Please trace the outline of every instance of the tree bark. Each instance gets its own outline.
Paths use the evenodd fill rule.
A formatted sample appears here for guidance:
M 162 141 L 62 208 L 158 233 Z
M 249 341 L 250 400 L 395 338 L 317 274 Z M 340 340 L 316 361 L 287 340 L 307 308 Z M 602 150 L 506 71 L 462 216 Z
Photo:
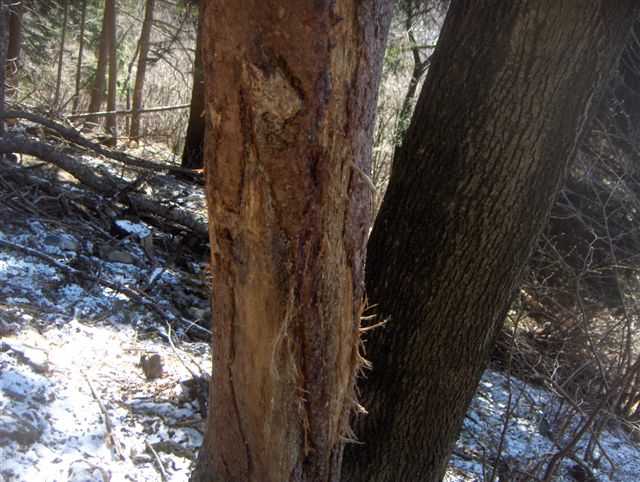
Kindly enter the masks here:
M 8 12 L 9 16 L 9 21 L 8 30 L 9 34 L 6 60 L 11 63 L 11 69 L 9 69 L 9 75 L 16 71 L 17 71 L 20 55 L 22 43 L 22 18 L 24 10 L 24 2 L 21 0 L 19 1 L 9 2 Z
M 114 0 L 106 0 L 104 9 L 101 32 L 99 46 L 98 58 L 94 82 L 92 90 L 90 102 L 88 108 L 88 112 L 98 112 L 101 108 L 104 96 L 104 84 L 106 75 L 106 71 L 109 57 L 109 30 L 108 26 L 109 18 L 109 4 Z M 87 117 L 86 123 L 90 125 L 96 123 L 97 119 L 92 117 Z
M 204 139 L 214 294 L 214 371 L 206 436 L 192 481 L 327 481 L 339 478 L 343 440 L 349 433 L 349 412 L 358 406 L 353 382 L 360 363 L 359 319 L 362 305 L 364 248 L 370 213 L 370 192 L 365 174 L 369 171 L 377 91 L 391 7 L 388 0 L 288 1 L 283 2 L 210 0 L 204 3 L 203 44 L 208 136 Z
M 67 28 L 69 4 L 68 0 L 64 0 L 63 5 L 63 20 L 61 36 L 59 49 L 58 56 L 58 62 L 55 95 L 53 104 L 56 109 L 59 107 L 60 96 L 60 92 L 62 76 L 62 72 L 64 53 L 66 32 Z
M 8 41 L 6 32 L 9 30 L 6 27 L 8 24 L 7 12 L 8 8 L 5 4 L 5 0 L 0 0 L 0 67 L 0 138 L 5 137 L 5 118 L 4 114 L 5 104 L 5 81 L 7 52 L 7 45 Z M 4 156 L 0 156 L 0 158 L 4 158 Z
M 189 119 L 185 139 L 185 144 L 182 157 L 182 167 L 197 169 L 203 167 L 203 147 L 205 131 L 204 109 L 205 111 L 204 97 L 203 68 L 202 61 L 202 4 L 203 0 L 200 0 L 194 64 L 193 81 Z
M 117 85 L 117 49 L 116 26 L 116 0 L 106 0 L 105 5 L 105 9 L 108 14 L 107 16 L 108 22 L 107 26 L 108 32 L 108 53 L 109 75 L 107 101 L 107 111 L 116 111 Z M 117 145 L 117 115 L 110 115 L 106 117 L 105 126 L 108 136 L 105 144 L 110 147 L 115 148 Z
M 86 23 L 87 0 L 82 0 L 81 13 L 78 56 L 76 69 L 74 97 L 72 107 L 72 114 L 77 114 L 79 103 L 82 69 L 84 46 L 84 39 Z
M 393 166 L 389 186 L 368 245 L 366 289 L 379 321 L 388 320 L 384 327 L 370 331 L 365 343 L 374 370 L 361 383 L 362 403 L 370 414 L 357 422 L 356 434 L 363 445 L 350 445 L 345 452 L 344 477 L 345 481 L 440 481 L 466 411 L 474 393 L 520 273 L 544 221 L 569 159 L 621 52 L 639 4 L 633 1 L 544 1 L 460 0 L 452 2 L 407 135 Z
M 153 13 L 155 0 L 146 0 L 145 13 L 139 43 L 139 54 L 133 96 L 133 103 L 132 108 L 134 112 L 131 118 L 131 127 L 129 135 L 130 139 L 137 141 L 140 136 L 140 110 L 142 106 L 144 80 L 146 72 L 147 60 L 150 44 L 150 36 L 153 20 Z

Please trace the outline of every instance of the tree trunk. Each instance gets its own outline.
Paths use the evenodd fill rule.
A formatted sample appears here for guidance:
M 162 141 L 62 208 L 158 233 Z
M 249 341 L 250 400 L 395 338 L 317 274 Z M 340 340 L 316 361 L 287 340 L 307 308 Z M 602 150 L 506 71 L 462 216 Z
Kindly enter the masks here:
M 135 83 L 133 95 L 133 103 L 132 108 L 134 112 L 131 118 L 131 126 L 129 134 L 130 139 L 137 141 L 140 136 L 140 110 L 142 106 L 144 80 L 146 72 L 147 60 L 150 44 L 150 36 L 153 20 L 153 13 L 155 0 L 146 0 L 145 13 L 142 29 L 139 41 L 139 53 Z
M 24 10 L 24 1 L 14 1 L 9 3 L 8 11 L 9 15 L 9 23 L 8 27 L 9 35 L 7 51 L 7 61 L 12 63 L 12 67 L 9 71 L 9 73 L 17 72 L 17 68 L 21 50 L 22 40 L 22 17 Z
M 86 22 L 87 0 L 82 0 L 80 25 L 79 44 L 79 48 L 76 71 L 75 84 L 75 89 L 72 108 L 72 114 L 76 114 L 78 110 L 80 92 L 83 57 L 84 45 L 84 39 Z
M 377 91 L 391 7 L 387 0 L 338 0 L 334 2 L 305 2 L 290 0 L 273 5 L 262 0 L 236 2 L 213 0 L 205 2 L 203 17 L 203 47 L 206 88 L 207 135 L 205 145 L 207 188 L 214 292 L 213 343 L 214 365 L 207 432 L 192 481 L 327 481 L 339 478 L 343 439 L 349 435 L 349 412 L 357 407 L 354 380 L 360 361 L 359 320 L 362 306 L 364 248 L 370 213 L 370 192 L 365 174 L 369 171 Z
M 92 90 L 90 102 L 88 108 L 88 112 L 99 112 L 101 108 L 104 96 L 104 85 L 109 55 L 109 30 L 108 26 L 109 20 L 109 5 L 114 0 L 106 0 L 103 16 L 99 47 L 98 58 L 94 82 Z M 97 118 L 87 116 L 86 123 L 90 125 L 97 123 Z
M 344 481 L 438 481 L 443 477 L 450 454 L 521 271 L 542 226 L 569 159 L 617 60 L 640 4 L 632 0 L 613 2 L 608 0 L 507 2 L 500 0 L 461 0 L 452 2 L 406 138 L 393 166 L 389 186 L 369 242 L 366 270 L 366 293 L 384 327 L 370 331 L 365 343 L 373 368 L 361 385 L 362 403 L 370 414 L 357 422 L 356 435 L 363 445 L 350 445 L 345 452 Z
M 200 0 L 196 43 L 196 47 L 194 63 L 193 82 L 190 111 L 188 125 L 186 133 L 185 142 L 182 158 L 182 167 L 197 169 L 203 167 L 203 144 L 205 132 L 204 106 L 204 89 L 203 76 L 202 53 L 202 0 Z
M 57 75 L 55 95 L 53 104 L 56 109 L 59 107 L 60 96 L 60 92 L 62 76 L 62 72 L 64 52 L 66 32 L 68 20 L 68 16 L 69 4 L 68 0 L 63 1 L 63 10 L 64 8 L 63 19 L 61 37 L 58 55 L 58 62 Z
M 106 0 L 105 5 L 105 9 L 108 14 L 108 22 L 107 26 L 108 32 L 108 44 L 109 74 L 107 104 L 107 111 L 116 111 L 117 85 L 117 49 L 116 26 L 116 7 L 115 0 Z M 117 116 L 114 114 L 106 116 L 105 126 L 108 136 L 105 145 L 115 148 L 117 145 Z
M 8 37 L 7 33 L 8 17 L 7 12 L 8 8 L 5 4 L 5 0 L 0 0 L 0 139 L 5 136 L 4 112 L 5 108 L 5 81 Z M 0 159 L 4 159 L 4 155 L 0 155 Z

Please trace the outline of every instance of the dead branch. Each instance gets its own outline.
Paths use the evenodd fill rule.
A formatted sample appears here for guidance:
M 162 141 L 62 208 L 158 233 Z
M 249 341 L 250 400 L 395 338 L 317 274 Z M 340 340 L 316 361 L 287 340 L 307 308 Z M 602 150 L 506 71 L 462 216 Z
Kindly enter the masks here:
M 574 435 L 566 444 L 565 446 L 554 454 L 549 461 L 543 479 L 544 482 L 550 481 L 556 470 L 558 463 L 565 457 L 569 456 L 574 448 L 578 443 L 587 430 L 589 430 L 596 419 L 602 412 L 619 387 L 623 385 L 633 374 L 636 370 L 640 369 L 640 357 L 628 371 L 627 371 L 621 379 L 616 380 L 591 413 Z
M 57 166 L 70 174 L 94 191 L 107 196 L 113 196 L 126 186 L 117 184 L 112 181 L 96 175 L 91 168 L 41 142 L 29 140 L 24 138 L 13 137 L 0 139 L 0 153 L 19 153 L 33 156 Z M 126 196 L 119 196 L 118 200 L 123 203 L 128 204 L 139 212 L 149 213 L 185 227 L 197 234 L 207 235 L 207 225 L 197 221 L 188 213 L 179 209 L 171 208 L 162 204 L 135 193 L 127 193 Z
M 75 114 L 67 116 L 67 118 L 71 119 L 91 117 L 101 117 L 114 115 L 127 114 L 131 114 L 135 112 L 142 113 L 146 113 L 159 112 L 182 109 L 190 107 L 190 104 L 178 104 L 180 105 L 165 106 L 136 110 L 130 109 L 124 110 L 104 111 L 92 113 L 85 113 Z
M 145 444 L 148 451 L 149 450 L 154 458 L 162 479 L 164 482 L 168 482 L 168 477 L 161 461 L 157 453 L 153 447 L 148 441 L 149 440 L 145 440 Z
M 194 170 L 168 164 L 147 161 L 121 152 L 109 149 L 98 143 L 92 141 L 83 136 L 78 130 L 66 127 L 50 119 L 30 112 L 13 110 L 5 112 L 5 117 L 10 119 L 21 118 L 39 124 L 55 131 L 64 139 L 77 145 L 91 150 L 102 156 L 118 161 L 131 166 L 144 168 L 156 171 L 161 170 L 184 173 L 193 175 Z
M 121 444 L 118 438 L 109 414 L 106 408 L 94 388 L 89 378 L 85 372 L 83 374 L 92 394 L 98 405 L 104 417 L 108 435 L 110 441 L 115 453 L 119 460 L 125 460 L 125 458 Z

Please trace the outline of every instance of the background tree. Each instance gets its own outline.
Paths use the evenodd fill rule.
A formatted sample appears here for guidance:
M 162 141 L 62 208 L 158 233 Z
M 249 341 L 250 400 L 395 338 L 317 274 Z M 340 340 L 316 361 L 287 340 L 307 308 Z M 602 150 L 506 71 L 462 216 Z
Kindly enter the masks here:
M 379 209 L 388 181 L 391 163 L 395 151 L 400 143 L 408 125 L 415 102 L 415 93 L 419 91 L 429 64 L 429 60 L 443 22 L 448 2 L 440 0 L 396 0 L 396 6 L 390 30 L 389 39 L 384 61 L 382 79 L 377 111 L 371 179 L 374 187 L 373 206 L 374 215 Z
M 542 380 L 568 401 L 568 407 L 578 400 L 582 411 L 594 410 L 613 387 L 618 387 L 595 424 L 583 460 L 590 460 L 597 438 L 612 417 L 630 428 L 640 420 L 638 372 L 632 379 L 627 377 L 639 354 L 637 301 L 640 294 L 640 283 L 637 274 L 640 270 L 640 219 L 637 209 L 640 192 L 640 174 L 638 170 L 640 135 L 638 95 L 640 91 L 640 20 L 636 20 L 616 73 L 609 85 L 588 131 L 568 172 L 567 178 L 557 197 L 537 247 L 527 265 L 518 302 L 526 317 L 515 334 L 510 322 L 500 336 L 494 359 L 504 365 L 508 346 L 514 342 L 521 348 L 512 355 L 513 370 L 522 378 Z M 566 417 L 577 416 L 574 410 L 567 410 Z
M 6 59 L 7 61 L 7 42 L 8 44 L 7 33 L 8 29 L 4 27 L 8 24 L 7 8 L 5 5 L 5 0 L 0 0 L 0 66 L 3 68 L 0 68 L 0 137 L 4 137 L 5 133 L 4 117 L 5 95 Z
M 109 73 L 109 77 L 107 97 L 107 111 L 112 112 L 116 110 L 117 90 L 117 78 L 118 66 L 117 57 L 116 0 L 105 0 L 105 15 L 107 19 L 108 55 Z M 108 134 L 108 137 L 105 143 L 111 147 L 116 147 L 117 143 L 117 114 L 109 114 L 106 118 L 105 127 Z
M 67 29 L 69 8 L 69 4 L 68 0 L 64 0 L 62 6 L 63 12 L 63 16 L 61 34 L 58 55 L 57 77 L 55 93 L 53 105 L 59 108 L 60 96 L 60 89 L 62 78 L 62 71 L 64 54 L 66 33 Z
M 97 64 L 91 95 L 91 99 L 87 111 L 91 113 L 99 112 L 104 98 L 104 86 L 106 75 L 107 66 L 109 61 L 109 32 L 110 10 L 108 7 L 116 0 L 105 0 L 99 44 Z M 89 116 L 85 119 L 88 124 L 95 124 L 98 118 Z
M 142 104 L 144 81 L 147 65 L 147 57 L 149 52 L 151 31 L 153 20 L 153 11 L 156 0 L 146 0 L 145 7 L 145 13 L 139 43 L 139 53 L 133 97 L 133 106 L 132 104 L 133 113 L 131 119 L 131 126 L 129 136 L 131 140 L 138 140 L 140 136 L 140 111 Z
M 204 3 L 203 41 L 208 133 L 205 144 L 207 185 L 214 294 L 213 357 L 216 376 L 212 379 L 207 432 L 193 480 L 325 481 L 338 479 L 344 438 L 349 432 L 349 412 L 357 406 L 353 383 L 359 364 L 359 320 L 362 307 L 364 246 L 370 215 L 369 190 L 365 172 L 369 171 L 376 98 L 390 11 L 389 1 L 345 0 L 334 2 L 280 2 L 276 7 L 261 0 L 234 3 L 218 0 Z
M 83 58 L 85 39 L 86 16 L 87 12 L 87 0 L 82 0 L 81 7 L 80 29 L 79 36 L 79 45 L 75 79 L 75 88 L 72 107 L 72 114 L 77 113 L 79 104 L 81 86 Z
M 193 80 L 188 123 L 182 157 L 182 166 L 189 168 L 203 168 L 203 146 L 205 131 L 204 106 L 204 90 L 202 56 L 202 6 L 203 0 L 199 0 L 198 5 L 199 10 L 195 51 L 193 74 Z
M 350 445 L 345 454 L 344 481 L 440 480 L 465 413 L 487 361 L 510 298 L 582 130 L 592 112 L 621 51 L 638 6 L 635 2 L 543 2 L 517 3 L 484 0 L 452 2 L 428 74 L 405 139 L 392 168 L 388 189 L 369 241 L 366 274 L 367 294 L 385 328 L 370 331 L 365 348 L 374 368 L 361 385 L 362 402 L 370 414 L 358 421 L 356 434 L 363 444 Z
M 10 62 L 9 74 L 10 74 L 16 71 L 19 64 L 22 41 L 22 18 L 24 10 L 24 2 L 21 0 L 16 0 L 11 2 L 10 3 L 8 9 L 8 21 L 9 19 L 8 31 L 7 61 Z

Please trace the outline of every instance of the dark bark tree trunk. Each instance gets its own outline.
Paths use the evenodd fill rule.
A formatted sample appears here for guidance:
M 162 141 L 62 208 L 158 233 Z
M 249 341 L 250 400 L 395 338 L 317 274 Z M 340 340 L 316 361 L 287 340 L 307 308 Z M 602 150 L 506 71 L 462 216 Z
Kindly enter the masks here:
M 105 9 L 108 14 L 107 17 L 108 21 L 107 25 L 108 33 L 108 62 L 109 66 L 108 75 L 107 111 L 111 112 L 116 110 L 117 89 L 117 72 L 118 68 L 117 61 L 116 13 L 116 0 L 106 0 L 105 5 Z M 108 136 L 105 145 L 116 148 L 117 144 L 117 114 L 109 114 L 105 120 L 105 126 Z
M 0 0 L 0 138 L 3 138 L 5 134 L 5 123 L 4 119 L 5 103 L 5 87 L 6 65 L 7 58 L 8 30 L 7 26 L 8 24 L 8 16 L 7 12 L 8 8 L 5 4 L 5 0 Z M 4 155 L 0 155 L 0 158 L 4 158 Z
M 203 145 L 205 132 L 204 103 L 204 90 L 202 56 L 202 9 L 203 5 L 201 0 L 199 6 L 199 12 L 194 63 L 193 82 L 189 118 L 182 158 L 182 167 L 197 169 L 203 167 Z
M 139 43 L 139 54 L 133 96 L 133 102 L 132 106 L 133 112 L 131 119 L 131 126 L 129 134 L 129 139 L 137 141 L 140 136 L 140 110 L 142 106 L 144 81 L 146 72 L 147 60 L 150 44 L 150 37 L 153 20 L 153 13 L 155 0 L 146 0 L 145 13 Z
M 90 102 L 87 111 L 91 113 L 100 111 L 104 96 L 104 86 L 109 55 L 109 30 L 108 26 L 109 20 L 109 4 L 114 0 L 106 0 L 104 10 L 101 31 L 97 64 Z M 87 117 L 85 122 L 90 125 L 97 123 L 97 117 Z
M 360 361 L 359 319 L 362 305 L 364 248 L 370 213 L 370 193 L 365 173 L 369 171 L 377 90 L 391 7 L 387 0 L 340 0 L 333 2 L 281 2 L 212 0 L 205 2 L 203 17 L 203 46 L 206 87 L 207 136 L 205 140 L 206 171 L 214 294 L 213 341 L 214 365 L 207 432 L 192 481 L 327 481 L 339 478 L 343 439 L 349 434 L 349 412 L 358 406 L 353 384 Z
M 6 60 L 11 63 L 11 67 L 9 70 L 9 75 L 17 71 L 20 55 L 22 43 L 22 18 L 24 10 L 24 1 L 9 2 L 8 12 L 9 14 L 9 22 L 8 29 L 9 35 L 8 39 L 7 56 Z
M 82 0 L 81 13 L 78 56 L 76 69 L 74 97 L 72 107 L 72 114 L 76 114 L 78 110 L 81 84 L 84 43 L 84 39 L 86 23 L 87 0 Z
M 69 4 L 68 0 L 63 1 L 63 19 L 60 43 L 59 47 L 58 56 L 57 76 L 56 81 L 56 86 L 54 100 L 53 104 L 56 109 L 59 107 L 60 97 L 60 92 L 62 77 L 62 72 L 64 53 L 66 32 L 67 28 Z
M 356 435 L 363 445 L 350 445 L 345 452 L 344 481 L 438 481 L 443 477 L 450 454 L 521 271 L 542 226 L 569 159 L 624 46 L 627 34 L 640 5 L 634 1 L 543 1 L 461 0 L 452 2 L 428 74 L 402 148 L 393 165 L 389 186 L 369 242 L 366 270 L 366 293 L 380 320 L 388 320 L 385 326 L 370 331 L 364 345 L 374 368 L 361 383 L 362 403 L 370 414 L 357 422 Z

